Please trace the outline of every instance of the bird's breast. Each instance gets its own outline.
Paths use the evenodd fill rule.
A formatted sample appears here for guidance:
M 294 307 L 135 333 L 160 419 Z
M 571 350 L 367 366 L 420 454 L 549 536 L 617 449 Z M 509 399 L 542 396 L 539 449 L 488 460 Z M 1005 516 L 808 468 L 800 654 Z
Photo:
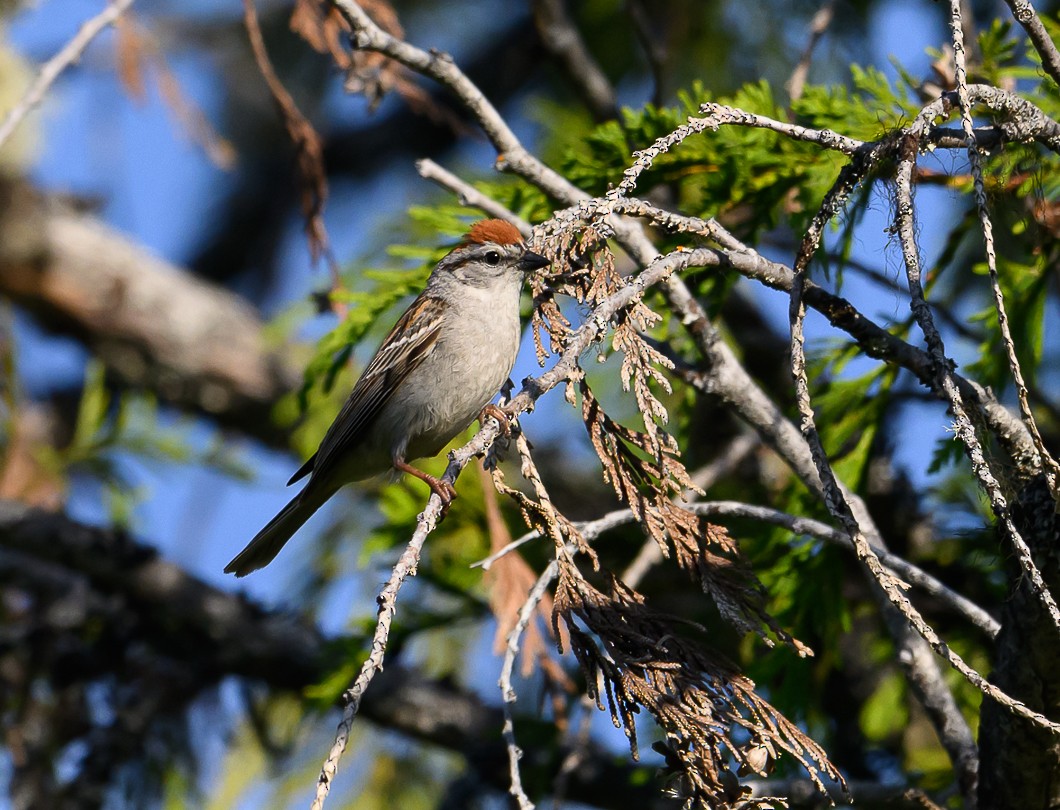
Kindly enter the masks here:
M 459 325 L 444 332 L 434 350 L 395 393 L 401 398 L 400 408 L 408 415 L 411 427 L 405 456 L 410 459 L 434 455 L 472 422 L 508 379 L 515 361 L 520 341 L 520 329 L 517 306 L 513 306 L 510 313 L 502 311 L 506 307 L 496 307 L 484 314 L 455 312 Z

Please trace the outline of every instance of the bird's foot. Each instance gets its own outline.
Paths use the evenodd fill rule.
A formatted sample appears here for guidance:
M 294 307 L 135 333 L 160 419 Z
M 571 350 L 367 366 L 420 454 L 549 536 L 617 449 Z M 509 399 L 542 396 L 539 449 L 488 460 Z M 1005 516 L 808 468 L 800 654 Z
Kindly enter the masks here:
M 483 425 L 488 418 L 494 418 L 498 422 L 502 435 L 506 437 L 510 437 L 512 429 L 511 418 L 502 408 L 495 404 L 490 403 L 483 408 L 478 417 L 479 423 Z
M 457 495 L 455 488 L 449 481 L 425 474 L 424 480 L 430 487 L 433 493 L 439 496 L 442 503 L 441 516 L 444 517 L 447 513 L 453 501 L 456 499 Z
M 413 475 L 426 483 L 434 494 L 438 495 L 442 505 L 441 516 L 445 516 L 457 494 L 452 483 L 444 479 L 439 478 L 416 468 L 400 459 L 394 459 L 393 466 L 398 470 Z

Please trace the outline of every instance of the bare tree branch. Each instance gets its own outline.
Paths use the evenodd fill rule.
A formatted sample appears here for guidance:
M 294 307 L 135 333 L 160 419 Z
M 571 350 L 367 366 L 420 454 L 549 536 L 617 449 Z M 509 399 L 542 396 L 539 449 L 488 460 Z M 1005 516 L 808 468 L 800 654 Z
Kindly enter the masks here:
M 974 196 L 984 242 L 987 264 L 1002 341 L 1015 387 L 1021 415 L 1041 460 L 1042 470 L 1052 491 L 1060 496 L 1057 486 L 1057 473 L 1060 467 L 1045 447 L 1028 400 L 1028 391 L 1016 353 L 998 273 L 993 232 L 983 175 L 982 159 L 976 143 L 970 101 L 968 93 L 961 0 L 951 0 L 951 32 L 960 116 L 973 177 Z
M 982 447 L 954 379 L 950 359 L 946 356 L 942 338 L 934 324 L 933 317 L 925 299 L 921 278 L 920 260 L 913 216 L 912 179 L 919 147 L 919 136 L 939 115 L 950 112 L 951 107 L 941 99 L 923 110 L 904 137 L 896 177 L 898 200 L 896 222 L 909 281 L 912 311 L 925 336 L 939 385 L 946 393 L 955 418 L 956 433 L 964 445 L 975 475 L 990 500 L 993 511 L 1014 546 L 1023 569 L 1031 579 L 1036 592 L 1046 607 L 1056 627 L 1060 630 L 1060 611 L 1047 587 L 1027 545 L 1012 519 L 1006 499 L 987 461 Z
M 284 445 L 285 435 L 274 426 L 270 413 L 277 399 L 296 388 L 301 379 L 300 364 L 288 348 L 270 345 L 261 319 L 250 304 L 237 295 L 200 280 L 162 260 L 98 220 L 55 200 L 44 199 L 22 183 L 0 184 L 0 293 L 36 314 L 46 327 L 79 337 L 102 361 L 119 384 L 155 391 L 163 401 L 203 412 L 273 445 Z
M 1060 54 L 1034 9 L 1030 0 L 1005 0 L 1015 18 L 1026 31 L 1031 41 L 1042 60 L 1043 68 L 1056 84 L 1060 86 Z
M 397 594 L 406 578 L 415 574 L 423 544 L 442 516 L 442 502 L 437 493 L 433 493 L 425 509 L 418 518 L 418 526 L 378 598 L 379 617 L 372 640 L 370 653 L 353 684 L 343 694 L 343 716 L 338 728 L 335 741 L 321 770 L 312 807 L 315 810 L 322 808 L 337 770 L 338 762 L 345 750 L 354 721 L 366 689 L 373 679 L 382 669 L 390 628 L 396 608 Z M 492 417 L 468 444 L 450 454 L 450 460 L 442 479 L 452 484 L 471 458 L 485 452 L 499 434 L 499 424 Z
M 37 76 L 21 99 L 8 113 L 0 124 L 0 148 L 4 144 L 29 112 L 41 103 L 51 86 L 62 72 L 73 63 L 77 61 L 88 46 L 104 29 L 113 24 L 135 0 L 111 0 L 103 10 L 83 24 L 75 35 L 49 60 L 42 67 Z
M 116 530 L 85 525 L 60 514 L 32 509 L 16 502 L 0 500 L 0 588 L 42 588 L 66 595 L 61 623 L 83 613 L 90 622 L 101 622 L 129 643 L 127 635 L 135 626 L 138 640 L 182 666 L 197 667 L 198 689 L 211 687 L 231 675 L 267 685 L 273 692 L 299 692 L 326 679 L 334 665 L 331 643 L 313 623 L 284 609 L 266 610 L 244 596 L 215 588 L 160 557 L 157 551 Z M 365 719 L 412 738 L 462 754 L 479 779 L 500 791 L 508 786 L 507 753 L 498 733 L 504 719 L 501 709 L 454 685 L 449 679 L 431 679 L 393 663 L 377 675 L 360 708 Z M 666 810 L 646 767 L 617 763 L 612 754 L 592 744 L 583 753 L 585 765 L 569 777 L 570 799 L 618 809 L 633 803 L 656 810 Z M 538 740 L 557 734 L 551 722 L 519 716 L 517 722 Z M 532 756 L 524 765 L 536 781 L 546 782 L 557 763 Z M 50 622 L 36 614 L 26 617 L 39 636 Z M 105 613 L 77 609 L 77 604 L 89 602 Z M 42 602 L 40 610 L 55 613 L 54 601 Z M 101 648 L 100 655 L 110 655 L 110 642 Z M 101 630 L 95 626 L 87 635 L 95 639 Z M 4 627 L 13 633 L 14 620 Z
M 808 74 L 815 48 L 830 26 L 834 15 L 836 0 L 826 0 L 813 16 L 810 26 L 810 36 L 802 54 L 788 82 L 787 87 L 791 101 L 795 101 L 801 97 Z
M 416 161 L 416 168 L 421 176 L 455 193 L 461 204 L 477 208 L 493 217 L 503 219 L 517 227 L 524 238 L 530 238 L 533 230 L 531 225 L 500 204 L 488 197 L 429 158 Z
M 533 618 L 538 605 L 558 572 L 558 564 L 554 559 L 544 570 L 531 590 L 519 612 L 518 622 L 508 635 L 500 677 L 498 683 L 502 696 L 502 702 L 504 713 L 504 723 L 502 731 L 508 753 L 511 784 L 509 790 L 520 810 L 533 810 L 534 804 L 530 801 L 523 788 L 519 763 L 522 753 L 516 742 L 511 705 L 516 701 L 516 694 L 512 682 L 512 676 L 522 637 Z
M 614 91 L 610 82 L 588 49 L 566 7 L 564 0 L 533 0 L 532 5 L 534 22 L 545 48 L 562 67 L 593 116 L 597 120 L 608 120 L 617 117 L 618 109 Z

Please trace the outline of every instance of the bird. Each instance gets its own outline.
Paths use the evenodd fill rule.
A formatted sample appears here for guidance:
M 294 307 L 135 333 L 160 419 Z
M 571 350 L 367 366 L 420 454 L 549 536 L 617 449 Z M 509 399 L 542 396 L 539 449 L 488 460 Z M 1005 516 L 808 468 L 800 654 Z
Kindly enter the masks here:
M 528 249 L 518 229 L 502 219 L 485 219 L 474 224 L 460 242 L 433 269 L 424 289 L 403 313 L 370 360 L 316 451 L 289 480 L 288 486 L 308 477 L 304 487 L 223 570 L 240 578 L 269 564 L 294 534 L 340 487 L 393 469 L 422 479 L 447 507 L 455 495 L 452 485 L 412 466 L 409 461 L 434 456 L 481 415 L 512 372 L 521 337 L 519 302 L 525 276 L 551 264 L 549 259 Z

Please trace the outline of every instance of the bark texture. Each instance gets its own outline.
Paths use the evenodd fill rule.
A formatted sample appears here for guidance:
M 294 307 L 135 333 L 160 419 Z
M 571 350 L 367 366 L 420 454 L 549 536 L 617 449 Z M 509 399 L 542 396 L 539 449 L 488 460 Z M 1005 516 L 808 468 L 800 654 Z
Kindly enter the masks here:
M 979 736 L 982 767 L 980 778 L 980 806 L 994 810 L 1049 810 L 1060 807 L 1060 740 L 1050 732 L 1016 716 L 992 701 L 985 700 Z M 1010 580 L 1016 583 L 1012 596 L 1004 604 L 991 681 L 1009 694 L 1053 720 L 1060 720 L 1060 639 L 1040 599 L 1032 593 L 1027 578 L 1021 576 L 1011 560 Z M 1046 582 L 1052 593 L 1060 593 L 1060 516 L 1043 477 L 1033 478 L 1022 490 L 1012 512 L 1017 526 L 1033 551 Z

